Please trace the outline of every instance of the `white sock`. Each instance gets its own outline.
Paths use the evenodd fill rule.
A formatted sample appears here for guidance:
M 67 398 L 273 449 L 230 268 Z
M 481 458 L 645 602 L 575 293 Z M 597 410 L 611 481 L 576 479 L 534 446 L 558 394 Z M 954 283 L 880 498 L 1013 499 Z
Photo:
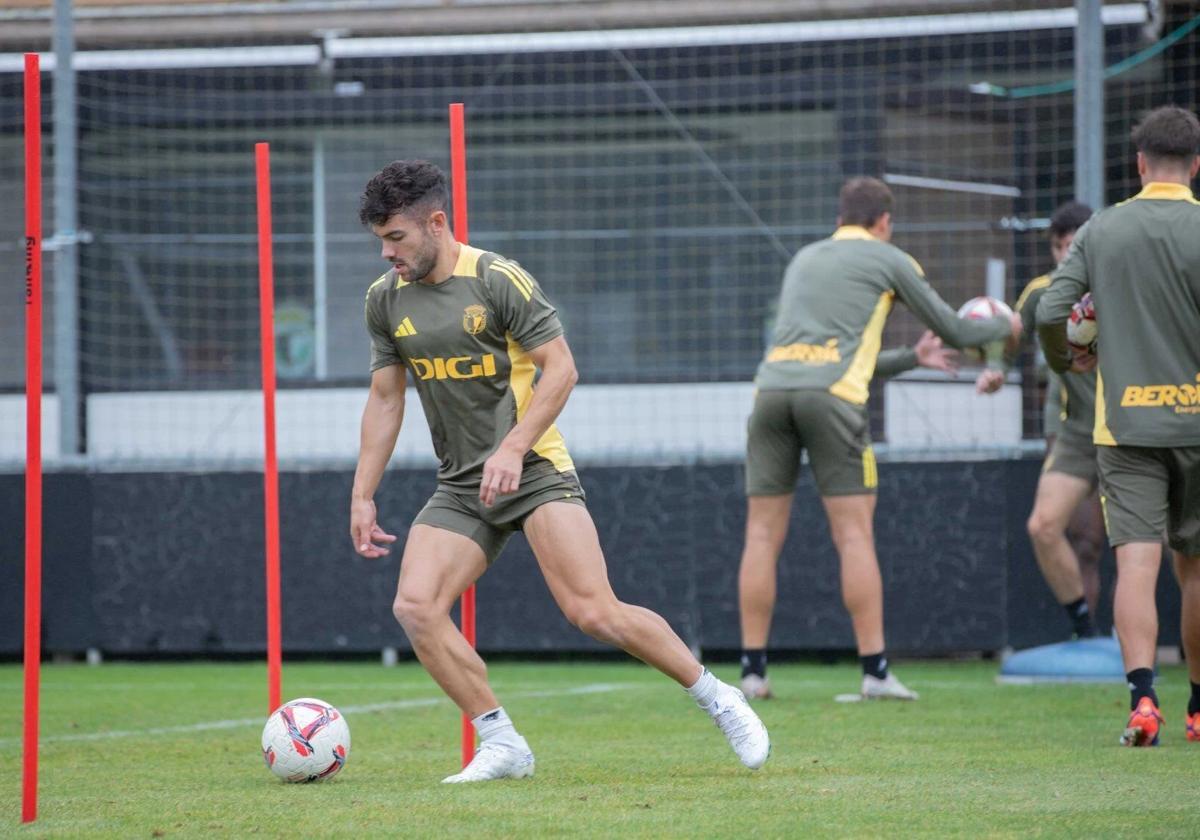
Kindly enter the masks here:
M 519 737 L 510 718 L 502 707 L 498 707 L 472 719 L 472 723 L 482 741 L 495 740 L 502 742 L 512 741 Z
M 705 668 L 696 683 L 687 689 L 688 694 L 692 697 L 701 708 L 707 709 L 715 699 L 721 683 Z

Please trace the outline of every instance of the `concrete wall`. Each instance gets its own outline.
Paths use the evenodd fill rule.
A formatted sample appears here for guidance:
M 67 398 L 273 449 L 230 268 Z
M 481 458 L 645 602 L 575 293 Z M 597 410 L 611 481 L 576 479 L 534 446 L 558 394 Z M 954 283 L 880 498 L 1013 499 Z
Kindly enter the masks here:
M 47 651 L 80 651 L 92 646 L 111 654 L 256 652 L 265 649 L 261 475 L 248 473 L 50 473 L 46 482 L 44 640 Z M 928 654 L 1018 647 L 1065 638 L 1070 627 L 1041 581 L 1023 530 L 1039 465 L 1033 461 L 997 462 L 883 464 L 876 527 L 885 587 L 889 647 L 895 652 Z M 618 596 L 659 610 L 690 644 L 708 650 L 737 649 L 736 571 L 744 523 L 741 468 L 731 464 L 690 467 L 590 468 L 582 475 Z M 408 644 L 390 612 L 400 554 L 373 562 L 353 555 L 345 533 L 350 472 L 286 472 L 281 478 L 284 652 L 368 651 Z M 851 628 L 840 602 L 836 559 L 810 478 L 798 486 L 792 529 L 780 566 L 779 602 L 771 640 L 775 649 L 850 649 Z M 553 603 L 522 537 L 516 537 L 479 586 L 479 645 L 489 651 L 587 651 L 600 647 L 565 623 Z M 22 514 L 21 476 L 0 476 L 0 653 L 15 653 L 21 647 Z M 429 470 L 391 471 L 378 497 L 381 521 L 400 536 L 435 485 Z M 1169 574 L 1164 573 L 1160 596 L 1162 644 L 1178 641 L 1178 597 Z

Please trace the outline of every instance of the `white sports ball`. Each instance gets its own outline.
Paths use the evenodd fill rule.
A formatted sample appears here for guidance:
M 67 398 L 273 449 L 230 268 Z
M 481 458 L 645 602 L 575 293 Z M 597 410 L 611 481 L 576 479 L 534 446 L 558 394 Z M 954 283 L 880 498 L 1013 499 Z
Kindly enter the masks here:
M 1094 353 L 1098 329 L 1093 301 L 1090 292 L 1085 294 L 1081 300 L 1074 304 L 1067 325 L 1067 334 L 1068 342 Z
M 1001 300 L 985 296 L 979 296 L 969 300 L 960 307 L 957 313 L 959 317 L 969 320 L 987 320 L 1001 315 L 1010 318 L 1013 314 L 1012 309 Z M 976 361 L 982 361 L 984 354 L 981 348 L 965 348 L 964 353 L 970 358 Z M 998 348 L 1002 348 L 1005 342 L 995 342 Z
M 262 733 L 262 748 L 264 761 L 269 769 L 282 780 L 292 783 L 303 783 L 326 780 L 336 775 L 343 767 L 350 751 L 351 742 L 349 729 L 344 717 L 331 705 L 315 698 L 300 698 L 286 703 L 270 715 Z

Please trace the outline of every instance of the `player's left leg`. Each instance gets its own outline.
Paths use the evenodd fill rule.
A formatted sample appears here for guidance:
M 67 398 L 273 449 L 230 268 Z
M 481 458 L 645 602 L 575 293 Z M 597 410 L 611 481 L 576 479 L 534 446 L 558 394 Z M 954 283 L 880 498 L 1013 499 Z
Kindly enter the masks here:
M 555 601 L 569 621 L 588 635 L 623 649 L 675 680 L 706 710 L 722 730 L 743 764 L 756 770 L 767 760 L 770 746 L 767 731 L 740 691 L 718 680 L 700 664 L 663 618 L 648 609 L 618 601 L 608 580 L 606 564 L 592 518 L 585 506 L 564 502 L 548 502 L 539 506 L 524 519 L 523 529 Z
M 777 564 L 787 533 L 793 497 L 792 493 L 749 496 L 747 500 L 747 518 L 744 547 L 739 567 L 738 590 L 742 645 L 742 691 L 752 699 L 765 699 L 772 696 L 766 672 L 766 651 L 771 621 L 776 600 Z
M 1077 557 L 1085 601 L 1092 616 L 1096 616 L 1101 588 L 1100 566 L 1106 542 L 1106 538 L 1098 491 L 1094 491 L 1076 507 L 1067 529 L 1068 538 Z
M 1080 477 L 1053 470 L 1053 452 L 1047 462 L 1049 467 L 1039 478 L 1033 509 L 1026 524 L 1039 568 L 1056 599 L 1066 610 L 1076 637 L 1094 636 L 1094 628 L 1086 599 L 1084 582 L 1081 572 L 1081 563 L 1066 536 L 1067 527 L 1074 512 L 1088 495 L 1091 489 L 1090 483 Z M 1060 437 L 1055 446 L 1060 446 Z

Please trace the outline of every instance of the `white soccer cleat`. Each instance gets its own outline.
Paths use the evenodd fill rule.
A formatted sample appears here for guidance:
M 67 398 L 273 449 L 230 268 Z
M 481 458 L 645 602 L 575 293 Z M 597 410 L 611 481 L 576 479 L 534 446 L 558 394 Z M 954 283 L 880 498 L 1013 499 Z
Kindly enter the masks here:
M 741 690 L 748 700 L 760 700 L 771 699 L 773 695 L 770 684 L 769 677 L 752 674 L 748 674 L 741 679 Z
M 759 769 L 766 761 L 770 752 L 770 740 L 765 726 L 750 706 L 742 692 L 732 686 L 722 683 L 715 699 L 706 709 L 725 736 L 735 753 L 744 765 L 751 769 Z
M 861 693 L 864 700 L 881 699 L 906 700 L 910 701 L 919 699 L 919 694 L 903 685 L 890 671 L 883 680 L 867 674 L 863 676 Z
M 523 738 L 516 744 L 502 744 L 486 741 L 478 748 L 472 761 L 459 773 L 446 777 L 442 783 L 481 782 L 509 778 L 525 778 L 533 776 L 535 765 L 534 757 Z

